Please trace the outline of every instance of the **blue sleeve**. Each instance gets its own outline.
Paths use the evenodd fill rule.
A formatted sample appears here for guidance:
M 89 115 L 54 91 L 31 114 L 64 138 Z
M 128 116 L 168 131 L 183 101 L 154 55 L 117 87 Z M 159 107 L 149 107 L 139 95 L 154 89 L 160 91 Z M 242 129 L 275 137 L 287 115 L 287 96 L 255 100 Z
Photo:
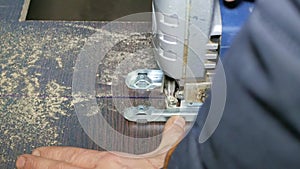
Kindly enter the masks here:
M 300 0 L 257 0 L 256 7 L 245 26 L 235 40 L 231 48 L 227 53 L 223 63 L 226 75 L 227 87 L 227 92 L 226 103 L 223 116 L 219 125 L 215 132 L 209 140 L 202 144 L 198 142 L 199 135 L 207 114 L 210 103 L 209 99 L 201 109 L 196 122 L 191 131 L 179 145 L 171 157 L 168 167 L 170 169 L 300 169 L 300 68 Z

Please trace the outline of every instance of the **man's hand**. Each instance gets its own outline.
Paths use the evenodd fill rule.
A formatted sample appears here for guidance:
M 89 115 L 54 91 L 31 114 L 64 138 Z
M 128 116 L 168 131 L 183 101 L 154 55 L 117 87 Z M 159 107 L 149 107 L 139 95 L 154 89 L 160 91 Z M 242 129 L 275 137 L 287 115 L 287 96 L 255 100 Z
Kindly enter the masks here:
M 31 155 L 27 154 L 19 157 L 16 163 L 17 169 L 158 169 L 163 167 L 166 155 L 168 151 L 173 147 L 180 142 L 185 132 L 185 122 L 183 118 L 176 116 L 178 117 L 173 117 L 168 120 L 165 126 L 163 135 L 161 143 L 159 147 L 154 151 L 150 153 L 142 155 L 135 155 L 118 152 L 102 152 L 94 150 L 83 149 L 79 148 L 67 147 L 45 147 L 39 148 L 33 151 Z

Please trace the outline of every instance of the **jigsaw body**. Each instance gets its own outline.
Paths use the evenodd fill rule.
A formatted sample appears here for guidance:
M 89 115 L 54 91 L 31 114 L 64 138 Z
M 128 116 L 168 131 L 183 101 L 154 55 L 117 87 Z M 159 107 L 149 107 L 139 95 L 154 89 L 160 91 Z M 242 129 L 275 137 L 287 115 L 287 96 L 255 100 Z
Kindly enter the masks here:
M 165 97 L 165 109 L 158 109 L 154 107 L 141 105 L 136 107 L 132 107 L 125 110 L 124 117 L 131 121 L 145 120 L 148 121 L 165 121 L 169 117 L 175 115 L 181 115 L 188 121 L 193 121 L 206 97 L 207 91 L 210 88 L 215 69 L 219 61 L 230 46 L 232 40 L 248 17 L 253 8 L 253 3 L 248 2 L 244 2 L 235 8 L 231 9 L 225 7 L 222 0 L 184 0 L 180 1 L 168 0 L 153 0 L 153 31 L 154 35 L 153 42 L 155 59 L 161 70 L 154 70 L 142 69 L 129 73 L 126 79 L 126 85 L 130 88 L 136 90 L 152 90 L 156 88 L 160 88 Z

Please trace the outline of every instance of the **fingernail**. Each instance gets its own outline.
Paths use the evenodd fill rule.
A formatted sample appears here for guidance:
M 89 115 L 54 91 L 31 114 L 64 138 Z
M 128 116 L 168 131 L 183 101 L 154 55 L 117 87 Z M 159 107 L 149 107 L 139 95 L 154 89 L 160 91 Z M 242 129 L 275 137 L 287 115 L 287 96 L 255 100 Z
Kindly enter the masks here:
M 174 124 L 177 125 L 182 128 L 185 126 L 185 122 L 184 119 L 180 118 L 176 119 L 174 122 Z
M 32 155 L 36 156 L 40 156 L 41 155 L 39 150 L 34 150 L 32 153 Z
M 20 169 L 21 169 L 25 166 L 26 162 L 26 158 L 22 157 L 20 157 L 17 159 L 16 166 L 17 168 Z

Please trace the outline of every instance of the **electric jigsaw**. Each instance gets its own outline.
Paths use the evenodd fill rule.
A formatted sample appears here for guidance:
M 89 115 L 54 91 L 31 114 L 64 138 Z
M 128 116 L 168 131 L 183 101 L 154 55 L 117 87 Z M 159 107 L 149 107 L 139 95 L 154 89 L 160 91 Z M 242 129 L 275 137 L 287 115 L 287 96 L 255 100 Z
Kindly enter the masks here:
M 251 12 L 253 8 L 253 3 L 249 2 L 244 2 L 232 9 L 225 7 L 223 0 L 153 0 L 152 8 L 153 10 L 152 22 L 153 26 L 153 38 L 152 42 L 154 51 L 155 58 L 160 70 L 144 69 L 139 69 L 129 73 L 126 78 L 125 82 L 128 88 L 134 90 L 149 91 L 159 89 L 164 96 L 164 108 L 156 108 L 153 106 L 140 105 L 126 108 L 123 115 L 127 120 L 134 121 L 138 121 L 143 120 L 148 122 L 155 121 L 166 121 L 170 116 L 179 115 L 183 117 L 188 121 L 193 121 L 197 115 L 199 109 L 207 96 L 207 91 L 210 89 L 213 76 L 218 63 L 230 45 L 232 40 Z

